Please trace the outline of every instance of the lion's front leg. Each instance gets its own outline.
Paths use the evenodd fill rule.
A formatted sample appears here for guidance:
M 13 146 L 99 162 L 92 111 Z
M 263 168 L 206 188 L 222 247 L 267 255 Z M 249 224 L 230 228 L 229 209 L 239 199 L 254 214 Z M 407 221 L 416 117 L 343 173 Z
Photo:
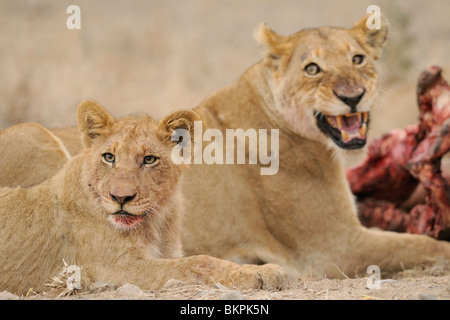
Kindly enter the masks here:
M 156 290 L 162 288 L 169 279 L 176 279 L 189 284 L 211 285 L 217 283 L 230 287 L 235 287 L 239 289 L 280 289 L 286 284 L 288 280 L 286 272 L 279 265 L 269 264 L 260 266 L 252 265 L 240 265 L 224 260 L 204 255 L 193 256 L 174 259 L 128 259 L 127 264 L 114 267 L 113 279 L 103 279 L 102 281 L 108 280 L 113 282 L 117 285 L 128 283 L 134 284 L 145 290 Z
M 347 247 L 347 263 L 344 268 L 350 273 L 355 272 L 360 272 L 370 265 L 378 265 L 382 271 L 386 272 L 397 271 L 406 268 L 412 268 L 421 264 L 427 264 L 439 261 L 444 261 L 450 264 L 450 243 L 445 241 L 439 241 L 425 235 L 419 235 L 376 230 L 362 228 L 355 233 L 355 237 Z

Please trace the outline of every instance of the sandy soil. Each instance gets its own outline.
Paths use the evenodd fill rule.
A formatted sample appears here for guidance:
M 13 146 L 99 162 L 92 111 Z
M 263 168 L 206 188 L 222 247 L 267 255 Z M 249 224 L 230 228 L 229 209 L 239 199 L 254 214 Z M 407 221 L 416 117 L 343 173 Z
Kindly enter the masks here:
M 252 35 L 257 25 L 263 20 L 281 34 L 289 34 L 303 28 L 330 25 L 349 27 L 365 13 L 372 0 L 308 1 L 288 0 L 278 1 L 262 0 L 228 1 L 193 0 L 147 1 L 76 1 L 81 8 L 82 20 L 81 30 L 66 29 L 67 8 L 73 1 L 0 1 L 0 71 L 0 125 L 6 127 L 19 122 L 38 122 L 46 126 L 63 126 L 75 124 L 76 107 L 85 98 L 94 98 L 103 104 L 117 116 L 138 111 L 145 111 L 158 118 L 172 110 L 194 106 L 211 93 L 234 80 L 248 67 L 259 59 L 259 52 Z M 371 138 L 394 127 L 401 127 L 416 120 L 415 85 L 417 76 L 422 69 L 432 63 L 444 66 L 444 74 L 449 74 L 450 26 L 448 19 L 448 0 L 419 1 L 376 1 L 392 24 L 389 43 L 378 65 L 382 82 L 382 98 L 373 116 Z M 231 289 L 185 286 L 158 291 L 124 295 L 114 291 L 73 295 L 62 299 L 217 299 L 234 297 L 250 299 L 450 299 L 450 276 L 447 269 L 442 274 L 430 275 L 430 270 L 416 270 L 384 278 L 396 280 L 383 282 L 380 289 L 367 289 L 367 279 L 300 279 L 282 291 L 260 291 L 236 292 Z M 54 299 L 55 297 L 30 293 L 26 299 Z
M 188 285 L 171 279 L 162 290 L 152 291 L 146 291 L 131 285 L 116 288 L 110 283 L 88 291 L 79 291 L 61 295 L 62 290 L 37 294 L 31 290 L 26 296 L 19 297 L 6 292 L 0 293 L 0 299 L 49 300 L 450 300 L 450 276 L 445 268 L 437 265 L 433 267 L 419 267 L 413 270 L 406 270 L 399 273 L 388 275 L 382 275 L 379 283 L 379 287 L 375 287 L 369 276 L 356 278 L 330 279 L 325 278 L 317 279 L 299 279 L 286 285 L 282 290 L 242 290 L 217 284 L 212 286 Z
M 300 280 L 290 284 L 288 288 L 278 291 L 255 290 L 239 291 L 231 288 L 227 289 L 202 286 L 185 286 L 157 291 L 143 291 L 137 294 L 124 294 L 111 290 L 95 293 L 79 293 L 75 295 L 58 297 L 50 296 L 42 294 L 38 295 L 31 294 L 23 299 L 32 300 L 61 299 L 66 300 L 105 300 L 114 299 L 121 300 L 125 299 L 140 300 L 256 300 L 450 300 L 450 276 L 426 276 L 402 278 L 393 280 L 387 278 L 381 282 L 380 289 L 368 289 L 366 278 L 345 279 Z

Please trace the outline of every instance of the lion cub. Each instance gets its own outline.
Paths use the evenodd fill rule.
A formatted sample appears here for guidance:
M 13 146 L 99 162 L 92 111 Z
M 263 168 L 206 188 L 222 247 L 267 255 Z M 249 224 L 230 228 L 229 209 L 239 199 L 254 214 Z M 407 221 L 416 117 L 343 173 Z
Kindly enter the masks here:
M 240 265 L 208 256 L 194 256 L 182 258 L 180 237 L 182 202 L 180 182 L 184 167 L 171 162 L 171 151 L 174 145 L 171 140 L 172 130 L 182 128 L 192 131 L 193 123 L 198 117 L 194 111 L 176 111 L 159 122 L 145 115 L 134 115 L 116 120 L 94 101 L 86 101 L 80 104 L 78 111 L 78 122 L 85 148 L 80 154 L 70 159 L 54 177 L 30 188 L 0 188 L 0 291 L 5 290 L 21 295 L 31 288 L 36 291 L 45 289 L 44 283 L 57 274 L 64 262 L 81 266 L 81 277 L 84 287 L 95 281 L 110 281 L 118 285 L 132 283 L 148 290 L 160 288 L 169 279 L 174 278 L 190 283 L 210 284 L 216 282 L 241 288 L 278 288 L 286 281 L 286 274 L 279 266 L 269 264 L 262 266 Z M 33 154 L 29 154 L 27 158 L 20 161 L 33 161 Z

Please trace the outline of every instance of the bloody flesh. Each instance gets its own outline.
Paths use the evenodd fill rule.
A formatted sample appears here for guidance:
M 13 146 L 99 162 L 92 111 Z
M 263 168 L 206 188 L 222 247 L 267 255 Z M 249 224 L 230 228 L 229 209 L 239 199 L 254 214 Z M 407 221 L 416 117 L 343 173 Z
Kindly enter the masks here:
M 441 165 L 442 158 L 450 149 L 450 87 L 441 74 L 442 69 L 437 66 L 431 66 L 421 73 L 418 83 L 417 94 L 420 114 L 418 123 L 408 126 L 403 129 L 396 129 L 374 140 L 368 147 L 368 155 L 362 163 L 347 170 L 347 175 L 352 191 L 357 197 L 358 214 L 362 224 L 368 227 L 376 227 L 387 230 L 420 234 L 426 234 L 435 238 L 448 239 L 450 232 L 450 189 L 449 184 L 442 174 Z M 422 201 L 409 208 L 405 207 L 405 203 L 419 186 L 426 192 Z

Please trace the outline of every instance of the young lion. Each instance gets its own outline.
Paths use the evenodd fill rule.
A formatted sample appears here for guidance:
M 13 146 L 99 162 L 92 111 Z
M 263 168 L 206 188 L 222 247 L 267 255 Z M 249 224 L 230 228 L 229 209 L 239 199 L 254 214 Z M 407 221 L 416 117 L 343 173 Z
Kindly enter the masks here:
M 179 128 L 190 129 L 198 115 L 191 111 L 181 111 L 173 113 L 158 123 L 146 115 L 135 115 L 116 120 L 94 101 L 86 101 L 81 104 L 78 111 L 78 121 L 85 147 L 81 154 L 70 159 L 59 173 L 39 185 L 29 188 L 0 188 L 0 289 L 22 294 L 31 288 L 38 291 L 44 289 L 44 283 L 56 274 L 64 261 L 81 267 L 82 280 L 87 285 L 94 281 L 110 281 L 118 285 L 133 283 L 144 289 L 160 288 L 169 279 L 174 278 L 190 283 L 201 283 L 210 284 L 214 281 L 243 288 L 279 288 L 286 279 L 285 273 L 276 265 L 254 266 L 242 266 L 226 261 L 207 256 L 196 256 L 181 258 L 180 230 L 182 205 L 180 181 L 183 167 L 171 162 L 172 130 Z M 23 161 L 33 161 L 33 154 L 29 154 Z

